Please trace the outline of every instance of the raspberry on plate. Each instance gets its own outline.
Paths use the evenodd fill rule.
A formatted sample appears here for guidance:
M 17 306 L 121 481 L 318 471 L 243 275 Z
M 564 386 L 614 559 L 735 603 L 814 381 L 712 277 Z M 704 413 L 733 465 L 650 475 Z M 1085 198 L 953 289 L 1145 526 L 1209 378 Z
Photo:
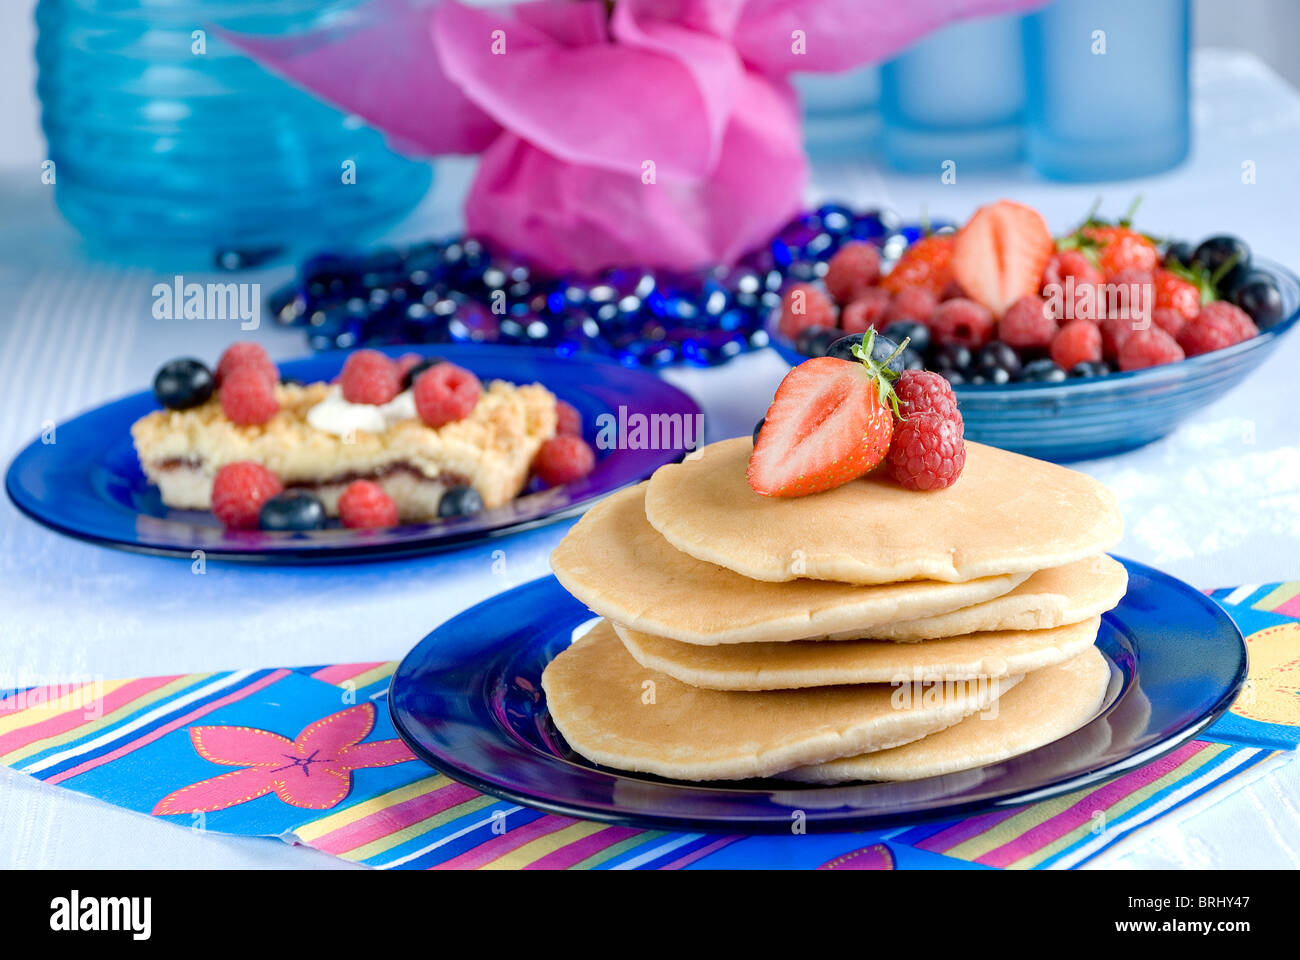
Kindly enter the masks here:
M 1193 320 L 1187 323 L 1178 335 L 1178 343 L 1188 356 L 1195 356 L 1232 345 L 1253 338 L 1259 332 L 1253 320 L 1240 308 L 1226 301 L 1214 301 L 1204 306 Z
M 275 393 L 274 382 L 267 378 L 264 371 L 253 365 L 244 365 L 228 371 L 219 392 L 220 405 L 227 418 L 238 425 L 251 425 L 262 424 L 270 420 L 280 409 Z
M 563 434 L 547 440 L 538 451 L 533 463 L 533 473 L 548 486 L 559 486 L 585 477 L 595 468 L 595 451 L 579 436 Z
M 560 435 L 569 435 L 581 437 L 583 432 L 581 415 L 577 409 L 567 402 L 562 400 L 556 400 L 557 421 L 556 432 Z
M 280 378 L 278 369 L 272 361 L 266 351 L 260 344 L 250 341 L 234 342 L 222 353 L 213 376 L 216 386 L 220 387 L 227 375 L 237 368 L 252 367 L 258 370 L 274 385 Z
M 835 310 L 829 298 L 819 288 L 807 283 L 797 283 L 789 288 L 783 297 L 778 327 L 781 333 L 793 341 L 803 329 L 814 326 L 835 327 Z
M 473 411 L 482 393 L 482 387 L 475 374 L 445 361 L 427 370 L 416 379 L 412 389 L 417 412 L 426 425 L 435 428 L 463 419 Z
M 397 526 L 399 522 L 398 506 L 379 484 L 371 481 L 359 480 L 350 483 L 340 496 L 338 502 L 338 514 L 343 526 L 349 528 L 381 528 Z
M 929 324 L 934 342 L 941 346 L 954 344 L 974 348 L 981 347 L 993 337 L 994 317 L 989 309 L 976 301 L 965 298 L 956 298 L 942 302 L 930 318 Z
M 1069 370 L 1081 363 L 1101 361 L 1103 354 L 1103 336 L 1097 325 L 1087 320 L 1073 320 L 1062 327 L 1053 339 L 1050 346 L 1050 355 L 1052 360 L 1063 369 Z
M 1042 282 L 1043 286 L 1058 286 L 1063 288 L 1068 278 L 1073 277 L 1076 285 L 1083 283 L 1096 285 L 1102 283 L 1104 279 L 1102 273 L 1084 253 L 1078 250 L 1063 250 L 1052 255 L 1043 271 Z
M 829 261 L 824 280 L 828 292 L 839 304 L 846 304 L 860 297 L 880 279 L 881 256 L 875 245 L 863 242 L 848 243 L 833 255 Z
M 999 339 L 1012 346 L 1021 349 L 1047 349 L 1057 331 L 1057 323 L 1048 308 L 1047 302 L 1040 297 L 1032 294 L 1017 299 L 999 321 L 997 330 Z
M 949 382 L 938 373 L 920 370 L 905 370 L 893 385 L 899 401 L 900 411 L 905 419 L 924 414 L 936 414 L 949 419 L 961 420 L 956 397 Z
M 224 466 L 215 474 L 211 494 L 212 512 L 226 529 L 249 530 L 258 528 L 260 509 L 267 501 L 281 493 L 284 488 L 277 475 L 261 464 L 250 461 L 235 461 Z
M 1151 318 L 1154 325 L 1162 329 L 1172 337 L 1177 338 L 1188 321 L 1184 314 L 1176 309 L 1166 307 L 1153 310 Z
M 375 350 L 362 349 L 354 352 L 348 356 L 343 366 L 339 381 L 344 399 L 351 403 L 377 405 L 387 404 L 400 392 L 402 373 L 398 365 L 385 355 Z
M 900 322 L 920 322 L 928 325 L 939 303 L 935 294 L 923 287 L 907 287 L 897 292 L 889 303 L 883 319 L 884 325 Z
M 861 296 L 842 306 L 840 313 L 840 326 L 845 334 L 863 334 L 869 329 L 877 329 L 885 325 L 884 317 L 890 304 L 890 294 L 879 287 L 868 288 Z
M 1183 360 L 1185 356 L 1183 350 L 1171 336 L 1159 327 L 1154 325 L 1146 329 L 1131 331 L 1119 347 L 1118 358 L 1120 371 L 1129 371 Z
M 959 478 L 965 463 L 966 452 L 961 421 L 945 417 L 937 413 L 932 412 L 911 417 L 896 424 L 891 445 L 886 460 L 890 476 L 907 490 L 930 491 L 949 487 Z

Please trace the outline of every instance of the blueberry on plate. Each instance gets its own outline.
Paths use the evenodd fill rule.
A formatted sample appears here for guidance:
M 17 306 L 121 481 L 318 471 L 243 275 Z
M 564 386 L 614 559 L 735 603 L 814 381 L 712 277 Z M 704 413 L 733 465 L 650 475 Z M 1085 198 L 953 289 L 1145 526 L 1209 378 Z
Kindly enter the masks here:
M 853 347 L 863 344 L 865 334 L 854 334 L 836 339 L 825 352 L 827 356 L 854 362 L 859 362 L 853 352 Z M 872 359 L 882 365 L 898 348 L 898 342 L 877 333 L 872 340 Z M 905 367 L 903 354 L 899 354 L 886 367 L 894 372 L 899 374 Z
M 1251 271 L 1245 275 L 1231 293 L 1230 300 L 1249 315 L 1261 330 L 1267 329 L 1275 325 L 1283 318 L 1284 308 L 1281 292 L 1272 276 L 1262 271 Z
M 929 349 L 931 341 L 930 329 L 924 324 L 912 321 L 900 321 L 890 324 L 883 328 L 880 334 L 896 343 L 900 343 L 908 339 L 908 349 L 913 350 L 923 355 Z
M 1090 362 L 1086 361 L 1077 364 L 1069 370 L 1069 376 L 1072 378 L 1089 378 L 1107 375 L 1111 372 L 1109 366 L 1104 362 Z
M 937 348 L 934 352 L 931 361 L 931 368 L 939 372 L 952 371 L 964 374 L 972 371 L 973 363 L 973 354 L 968 347 L 958 344 L 947 344 Z
M 1066 371 L 1049 358 L 1041 358 L 1024 365 L 1019 378 L 1021 382 L 1044 382 L 1051 383 L 1064 381 L 1067 377 Z
M 429 369 L 441 363 L 445 362 L 442 357 L 431 356 L 422 360 L 405 373 L 401 382 L 401 389 L 406 390 L 411 388 L 416 378 Z
M 466 485 L 458 485 L 447 488 L 439 502 L 438 512 L 439 518 L 446 518 L 477 515 L 485 508 L 480 494 L 473 487 Z
M 805 356 L 812 358 L 826 356 L 830 347 L 840 336 L 840 331 L 834 328 L 811 326 L 800 331 L 796 338 L 795 345 L 797 351 Z
M 306 531 L 324 528 L 326 521 L 326 512 L 322 502 L 315 496 L 302 490 L 287 490 L 271 498 L 264 503 L 259 513 L 259 528 L 265 531 Z
M 212 373 L 206 365 L 193 358 L 184 358 L 170 361 L 158 370 L 153 383 L 154 395 L 165 408 L 176 410 L 190 409 L 202 404 L 212 396 L 214 389 L 214 381 Z
M 925 370 L 925 365 L 924 357 L 922 353 L 912 349 L 910 345 L 904 349 L 900 357 L 903 370 Z
M 964 374 L 954 369 L 945 368 L 936 371 L 941 376 L 948 381 L 951 386 L 956 386 L 964 384 L 968 381 Z
M 765 417 L 759 420 L 755 426 L 753 432 L 753 443 L 756 445 L 760 432 L 765 424 Z
M 1251 251 L 1242 239 L 1229 235 L 1220 235 L 1205 239 L 1193 252 L 1193 263 L 1205 268 L 1214 282 L 1216 290 L 1222 295 L 1229 293 L 1251 269 Z
M 1020 357 L 1016 350 L 1008 344 L 1000 341 L 992 341 L 981 348 L 976 358 L 975 365 L 978 372 L 994 383 L 1004 383 L 1016 379 L 1021 372 L 1022 366 Z
M 1172 266 L 1186 269 L 1192 265 L 1195 248 L 1189 243 L 1185 241 L 1175 241 L 1168 244 L 1163 257 L 1163 264 L 1166 269 Z

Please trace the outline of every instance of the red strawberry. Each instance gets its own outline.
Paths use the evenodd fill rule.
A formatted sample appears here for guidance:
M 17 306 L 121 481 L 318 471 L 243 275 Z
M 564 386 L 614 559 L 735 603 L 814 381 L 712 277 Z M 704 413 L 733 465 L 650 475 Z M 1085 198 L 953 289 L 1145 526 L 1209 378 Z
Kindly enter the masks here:
M 868 360 L 851 362 L 831 357 L 808 360 L 791 370 L 778 388 L 749 461 L 747 476 L 750 487 L 764 496 L 797 497 L 828 490 L 862 476 L 881 463 L 890 448 L 897 400 L 890 385 L 891 376 L 881 365 Z M 864 355 L 869 358 L 874 333 L 868 333 L 863 345 Z
M 951 265 L 954 250 L 955 234 L 936 234 L 923 237 L 909 245 L 891 271 L 882 278 L 879 285 L 892 294 L 896 294 L 909 287 L 921 287 L 939 297 L 953 280 Z
M 1154 275 L 1155 296 L 1154 309 L 1171 309 L 1180 314 L 1186 322 L 1194 320 L 1201 309 L 1201 292 L 1196 284 L 1167 270 L 1157 269 Z
M 1004 200 L 978 209 L 957 236 L 952 257 L 952 273 L 969 298 L 981 303 L 999 317 L 1017 300 L 1025 295 L 1038 293 L 1044 270 L 1055 249 L 1054 241 L 1042 216 L 1030 207 Z
M 1108 280 L 1124 270 L 1134 269 L 1152 272 L 1159 266 L 1160 259 L 1155 243 L 1146 236 L 1123 225 L 1094 224 L 1085 226 L 1078 232 L 1094 249 L 1098 265 Z

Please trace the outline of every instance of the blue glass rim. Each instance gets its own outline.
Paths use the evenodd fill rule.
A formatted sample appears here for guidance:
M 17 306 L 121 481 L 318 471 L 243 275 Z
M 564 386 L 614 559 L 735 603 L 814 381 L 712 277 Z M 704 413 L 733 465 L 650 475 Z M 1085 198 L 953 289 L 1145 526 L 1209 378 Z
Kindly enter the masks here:
M 1230 708 L 1247 678 L 1246 647 L 1239 630 L 1221 607 L 1192 587 L 1137 562 L 1122 560 L 1130 573 L 1130 592 L 1121 605 L 1104 616 L 1098 644 L 1111 663 L 1112 685 L 1100 715 L 1075 733 L 1029 753 L 977 769 L 989 777 L 967 786 L 960 773 L 914 781 L 818 786 L 776 780 L 688 783 L 600 767 L 572 753 L 550 722 L 540 690 L 540 670 L 569 641 L 564 634 L 593 616 L 548 576 L 474 606 L 433 631 L 403 659 L 390 682 L 389 709 L 397 733 L 429 766 L 481 792 L 551 813 L 619 825 L 698 832 L 784 833 L 790 830 L 792 810 L 803 810 L 810 831 L 879 829 L 1011 808 L 1096 786 L 1152 762 L 1200 734 Z M 1097 724 L 1109 725 L 1104 749 L 1081 748 L 1079 757 L 1058 757 L 1088 740 Z M 1189 645 L 1199 644 L 1196 657 L 1189 658 Z
M 6 472 L 5 489 L 14 505 L 28 517 L 60 533 L 89 542 L 154 555 L 191 559 L 197 549 L 210 559 L 260 563 L 336 563 L 419 555 L 518 532 L 568 517 L 619 488 L 646 478 L 661 465 L 678 460 L 689 451 L 685 446 L 656 449 L 598 449 L 596 469 L 587 477 L 566 486 L 525 493 L 509 504 L 472 516 L 378 530 L 327 529 L 303 532 L 223 531 L 209 512 L 166 509 L 140 469 L 128 431 L 134 420 L 160 407 L 150 391 L 141 391 L 89 410 L 55 427 L 56 443 L 45 445 L 38 438 L 17 453 Z M 444 344 L 379 348 L 393 356 L 408 352 L 440 356 L 489 379 L 540 383 L 579 410 L 590 442 L 595 416 L 620 412 L 698 416 L 701 410 L 688 395 L 648 371 L 634 370 L 600 357 L 565 358 L 542 348 Z M 328 379 L 338 373 L 349 351 L 334 351 L 278 364 L 282 376 L 306 381 Z

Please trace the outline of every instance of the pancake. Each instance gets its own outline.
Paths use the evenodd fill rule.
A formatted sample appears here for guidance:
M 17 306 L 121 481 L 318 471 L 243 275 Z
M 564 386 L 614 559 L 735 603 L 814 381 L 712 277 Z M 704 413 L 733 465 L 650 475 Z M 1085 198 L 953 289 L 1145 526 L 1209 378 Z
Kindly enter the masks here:
M 1029 576 L 1025 573 L 989 577 L 956 584 L 924 581 L 868 586 L 806 580 L 778 583 L 756 582 L 712 563 L 702 562 L 675 549 L 648 524 L 643 507 L 645 484 L 616 493 L 590 509 L 551 553 L 551 567 L 562 585 L 597 614 L 638 630 L 686 643 L 711 644 L 785 641 L 837 634 L 859 636 L 870 627 L 931 617 L 975 605 L 1007 593 Z
M 645 668 L 658 671 L 690 685 L 712 689 L 740 691 L 784 690 L 846 684 L 885 684 L 916 681 L 942 681 L 1024 674 L 1069 660 L 1094 644 L 1100 623 L 1098 616 L 1079 623 L 1045 630 L 978 633 L 908 645 L 876 640 L 814 641 L 699 646 L 648 635 L 617 623 L 613 627 L 633 658 Z
M 950 728 L 902 746 L 799 768 L 785 774 L 785 778 L 814 783 L 881 780 L 913 780 L 973 769 L 1023 754 L 1066 736 L 1087 724 L 1098 713 L 1109 685 L 1110 671 L 1105 657 L 1094 647 L 1069 660 L 1029 674 L 996 702 L 993 710 L 971 716 Z
M 1077 471 L 969 441 L 963 475 L 948 489 L 921 493 L 904 489 L 879 471 L 833 489 L 801 498 L 763 497 L 747 486 L 746 468 L 753 441 L 743 436 L 709 445 L 680 463 L 663 466 L 650 479 L 644 503 L 649 522 L 678 550 L 756 580 L 782 583 L 799 577 L 873 585 L 918 579 L 958 582 L 1013 572 L 1029 572 L 1061 566 L 1105 551 L 1119 541 L 1123 526 L 1114 496 L 1099 481 Z
M 924 687 L 908 684 L 896 688 L 885 684 L 827 687 L 812 690 L 744 692 L 699 689 L 643 667 L 631 657 L 607 621 L 601 621 L 548 664 L 541 679 L 552 721 L 573 749 L 589 760 L 609 767 L 684 780 L 740 779 L 769 776 L 797 767 L 897 746 L 942 730 L 992 702 L 1021 679 L 1016 677 Z
M 901 621 L 870 627 L 858 637 L 909 642 L 987 631 L 1020 630 L 1041 630 L 1084 621 L 1114 608 L 1124 596 L 1127 586 L 1127 572 L 1121 563 L 1104 554 L 1062 566 L 1036 572 L 1010 592 L 1000 597 L 944 614 L 910 621 Z

